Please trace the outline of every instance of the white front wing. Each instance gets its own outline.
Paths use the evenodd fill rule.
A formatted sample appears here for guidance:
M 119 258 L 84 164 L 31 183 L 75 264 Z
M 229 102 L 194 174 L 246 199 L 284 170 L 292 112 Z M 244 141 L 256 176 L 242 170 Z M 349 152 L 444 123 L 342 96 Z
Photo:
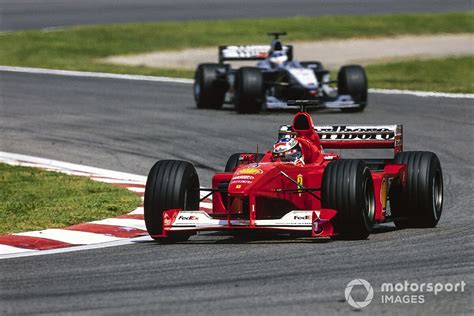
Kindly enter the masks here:
M 180 211 L 171 227 L 171 231 L 202 229 L 208 229 L 224 227 L 233 226 L 250 226 L 250 220 L 235 219 L 231 219 L 230 222 L 226 219 L 214 219 L 207 213 L 203 211 Z M 281 219 L 275 219 L 255 220 L 255 224 L 256 228 L 266 228 L 292 230 L 311 230 L 313 225 L 312 220 L 312 213 L 314 212 L 319 219 L 320 211 L 316 210 L 293 210 L 286 214 Z

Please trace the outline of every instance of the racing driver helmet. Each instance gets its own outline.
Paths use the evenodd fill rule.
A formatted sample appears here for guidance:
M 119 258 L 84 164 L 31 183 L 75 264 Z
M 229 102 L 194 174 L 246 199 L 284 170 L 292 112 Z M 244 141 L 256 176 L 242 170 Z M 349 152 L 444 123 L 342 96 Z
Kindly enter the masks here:
M 282 50 L 277 50 L 279 51 L 273 51 L 270 56 L 269 59 L 269 61 L 273 64 L 278 66 L 282 65 L 286 62 L 288 61 L 288 57 L 286 53 Z
M 282 162 L 292 162 L 303 161 L 303 156 L 300 144 L 295 138 L 280 138 L 275 143 L 272 152 L 274 160 L 279 158 Z

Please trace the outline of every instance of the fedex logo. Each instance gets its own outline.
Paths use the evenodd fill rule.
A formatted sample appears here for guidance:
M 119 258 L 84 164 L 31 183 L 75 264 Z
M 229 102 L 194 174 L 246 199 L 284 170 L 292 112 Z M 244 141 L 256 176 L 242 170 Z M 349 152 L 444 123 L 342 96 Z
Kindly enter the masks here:
M 294 215 L 294 220 L 309 220 L 311 219 L 311 215 Z
M 178 218 L 178 220 L 182 220 L 195 221 L 199 219 L 199 217 L 192 215 L 189 216 L 181 215 Z

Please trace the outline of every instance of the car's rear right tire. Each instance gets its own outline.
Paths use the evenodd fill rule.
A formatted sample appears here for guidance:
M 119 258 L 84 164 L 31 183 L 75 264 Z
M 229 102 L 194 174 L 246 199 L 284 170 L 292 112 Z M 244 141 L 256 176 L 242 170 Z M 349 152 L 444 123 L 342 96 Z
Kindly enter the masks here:
M 375 197 L 372 177 L 369 169 L 362 160 L 350 159 L 343 159 L 330 162 L 324 171 L 321 188 L 321 202 L 322 208 L 335 209 L 337 213 L 334 219 L 335 230 L 339 237 L 346 239 L 366 239 L 372 231 L 375 220 Z
M 200 198 L 199 191 L 199 179 L 196 171 L 193 165 L 188 162 L 176 160 L 160 160 L 151 169 L 148 175 L 145 189 L 144 202 L 144 215 L 146 227 L 148 232 L 152 238 L 163 234 L 163 212 L 171 209 L 194 210 L 198 210 Z M 169 240 L 185 240 L 193 233 L 183 232 L 181 233 L 173 233 L 169 235 Z
M 264 94 L 263 77 L 260 69 L 253 67 L 242 67 L 237 70 L 235 80 L 235 89 L 234 102 L 235 108 L 238 113 L 244 114 L 257 113 L 261 111 L 264 100 Z
M 225 71 L 225 67 L 223 65 L 210 63 L 199 64 L 196 70 L 193 88 L 194 96 L 197 108 L 204 109 L 217 109 L 221 108 L 225 100 L 225 96 L 227 89 L 226 83 L 222 80 L 218 80 L 217 72 L 218 70 Z
M 365 71 L 363 67 L 359 65 L 348 65 L 340 68 L 338 75 L 338 94 L 343 95 L 350 95 L 355 103 L 359 103 L 359 107 L 348 108 L 340 109 L 344 112 L 362 112 L 367 105 L 368 99 L 368 86 L 367 77 Z

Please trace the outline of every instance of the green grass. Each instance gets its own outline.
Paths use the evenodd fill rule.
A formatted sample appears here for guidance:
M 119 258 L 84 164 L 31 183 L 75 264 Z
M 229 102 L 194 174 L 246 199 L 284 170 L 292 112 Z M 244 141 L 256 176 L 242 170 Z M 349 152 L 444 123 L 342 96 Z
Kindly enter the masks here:
M 436 91 L 458 93 L 474 93 L 474 54 L 473 56 L 457 57 L 441 59 L 419 60 L 414 60 L 371 65 L 365 66 L 369 80 L 369 87 L 374 88 L 403 89 L 427 91 Z
M 90 180 L 84 177 L 72 176 L 54 172 L 49 172 L 34 168 L 14 166 L 0 163 L 0 234 L 67 226 L 75 224 L 114 216 L 126 213 L 137 207 L 140 203 L 139 196 L 126 189 Z
M 433 14 L 409 14 L 374 16 L 336 16 L 251 19 L 216 21 L 165 22 L 155 23 L 84 26 L 46 31 L 23 31 L 0 34 L 0 64 L 5 65 L 123 73 L 176 76 L 190 76 L 191 71 L 154 69 L 145 67 L 119 66 L 100 63 L 96 60 L 107 56 L 138 53 L 160 50 L 172 50 L 193 47 L 207 47 L 222 44 L 257 43 L 268 42 L 269 38 L 264 34 L 269 31 L 286 30 L 290 34 L 284 39 L 288 41 L 303 40 L 317 40 L 333 38 L 384 37 L 410 34 L 415 35 L 449 33 L 474 33 L 474 12 Z

